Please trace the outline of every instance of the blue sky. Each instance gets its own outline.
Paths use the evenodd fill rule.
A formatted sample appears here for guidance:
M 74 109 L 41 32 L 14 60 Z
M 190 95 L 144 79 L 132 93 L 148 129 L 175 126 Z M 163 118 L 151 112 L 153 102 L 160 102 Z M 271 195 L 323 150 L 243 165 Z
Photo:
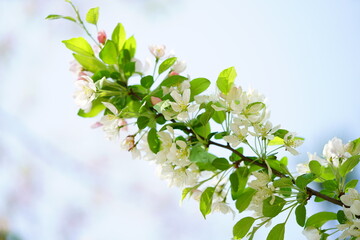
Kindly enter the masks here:
M 13 229 L 26 239 L 31 239 L 34 234 L 40 239 L 109 239 L 115 235 L 127 239 L 167 239 L 175 234 L 180 239 L 230 239 L 233 221 L 230 216 L 214 215 L 203 221 L 194 201 L 188 201 L 180 208 L 177 203 L 181 192 L 177 189 L 168 189 L 165 183 L 159 180 L 152 166 L 143 161 L 132 161 L 129 155 L 120 150 L 117 143 L 106 142 L 103 133 L 88 128 L 95 121 L 77 118 L 72 98 L 74 77 L 68 71 L 71 55 L 62 44 L 61 40 L 84 35 L 79 28 L 66 21 L 47 22 L 43 19 L 49 13 L 70 14 L 71 10 L 63 1 L 19 0 L 14 1 L 0 0 L 1 21 L 7 23 L 0 28 L 0 81 L 3 86 L 0 90 L 0 144 L 2 171 L 0 179 L 7 184 L 0 185 L 2 199 L 10 199 L 23 182 L 30 178 L 33 185 L 23 187 L 33 189 L 29 202 L 18 201 L 18 210 L 11 210 L 5 200 L 0 201 L 0 217 L 8 220 Z M 138 43 L 138 58 L 143 59 L 149 56 L 147 45 L 161 43 L 174 50 L 180 58 L 188 63 L 187 73 L 192 77 L 206 77 L 215 82 L 219 71 L 234 65 L 238 73 L 237 83 L 245 88 L 252 87 L 265 94 L 272 113 L 272 122 L 294 131 L 307 139 L 301 148 L 302 154 L 290 161 L 296 163 L 307 160 L 306 152 L 321 152 L 324 144 L 334 136 L 343 138 L 345 142 L 360 137 L 360 93 L 360 27 L 360 1 L 246 1 L 182 0 L 102 1 L 98 0 L 84 1 L 75 1 L 84 14 L 89 7 L 100 6 L 100 28 L 110 33 L 118 21 L 125 25 L 129 35 L 134 34 Z M 58 236 L 59 226 L 67 227 L 65 210 L 83 220 L 81 225 L 64 237 Z M 98 172 L 94 166 L 104 166 Z M 32 174 L 24 175 L 24 169 Z M 33 210 L 27 210 L 29 203 Z M 297 233 L 302 230 L 295 228 Z

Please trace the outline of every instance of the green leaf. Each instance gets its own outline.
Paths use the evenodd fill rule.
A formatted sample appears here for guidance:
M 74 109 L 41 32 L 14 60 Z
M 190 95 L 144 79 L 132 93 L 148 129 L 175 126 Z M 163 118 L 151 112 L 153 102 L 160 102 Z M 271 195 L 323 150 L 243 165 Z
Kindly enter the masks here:
M 181 201 L 183 201 L 190 192 L 191 194 L 191 192 L 193 189 L 193 187 L 186 187 L 188 188 L 184 188 L 182 192 L 182 196 Z
M 311 173 L 315 174 L 317 176 L 321 176 L 322 172 L 322 168 L 321 164 L 317 161 L 316 160 L 312 160 L 309 162 L 309 166 Z
M 69 20 L 73 22 L 77 22 L 76 21 L 73 17 L 67 16 L 65 16 L 52 14 L 50 15 L 49 15 L 44 19 L 49 20 L 62 19 Z
M 160 149 L 160 141 L 157 135 L 157 133 L 156 129 L 152 128 L 151 129 L 148 133 L 148 134 L 147 138 L 149 147 L 153 153 L 158 153 Z
M 118 50 L 118 51 L 122 50 L 124 44 L 126 40 L 126 33 L 124 28 L 122 24 L 120 23 L 119 22 L 113 31 L 112 35 L 112 39 L 115 43 Z
M 217 158 L 216 156 L 208 152 L 201 144 L 197 144 L 191 148 L 190 153 L 189 160 L 192 162 L 196 163 L 200 170 L 207 170 L 212 171 L 217 169 L 212 165 L 213 160 Z
M 213 120 L 217 123 L 221 124 L 225 121 L 226 117 L 226 113 L 223 111 L 215 111 L 212 117 Z
M 299 188 L 304 189 L 305 189 L 306 186 L 311 182 L 317 178 L 315 174 L 311 173 L 307 173 L 307 174 L 300 175 L 296 180 L 295 183 Z
M 199 135 L 204 138 L 208 138 L 206 137 L 210 134 L 211 130 L 210 125 L 208 122 L 207 124 L 196 127 L 193 128 L 195 132 Z
M 97 72 L 102 70 L 106 70 L 106 66 L 100 61 L 96 58 L 92 56 L 88 56 L 77 54 L 73 54 L 74 57 L 85 70 L 92 72 Z
M 211 211 L 213 196 L 215 189 L 214 187 L 209 187 L 205 189 L 205 191 L 201 194 L 200 201 L 200 210 L 205 219 L 207 214 L 208 215 Z
M 267 240 L 284 240 L 285 230 L 285 223 L 281 223 L 279 224 L 278 224 L 274 227 L 273 227 L 269 233 L 269 234 L 266 239 Z
M 145 129 L 143 128 L 147 127 L 148 124 L 150 120 L 149 118 L 144 116 L 140 116 L 137 120 L 137 125 L 139 129 Z
M 352 141 L 347 145 L 349 146 L 347 150 L 352 156 L 354 156 L 360 154 L 360 138 L 357 139 Z
M 173 65 L 174 65 L 177 59 L 176 57 L 171 57 L 173 58 L 169 58 L 163 61 L 160 65 L 158 71 L 159 74 L 161 74 L 167 70 Z
M 274 134 L 274 136 L 276 136 L 282 139 L 284 139 L 285 135 L 290 131 L 283 129 L 278 129 Z
M 265 108 L 266 105 L 262 102 L 256 102 L 249 104 L 246 108 L 246 112 L 250 114 L 252 113 L 256 113 L 260 111 L 264 108 Z
M 209 87 L 211 83 L 208 79 L 204 78 L 197 78 L 190 81 L 191 99 L 190 97 L 191 102 L 197 94 L 198 95 L 204 91 Z
M 78 111 L 78 115 L 82 117 L 89 118 L 94 117 L 96 116 L 106 108 L 101 102 L 100 100 L 94 100 L 92 103 L 92 107 L 90 111 L 88 112 L 83 112 L 85 111 L 81 109 Z
M 144 77 L 140 80 L 142 86 L 148 89 L 150 89 L 151 85 L 152 86 L 154 82 L 153 76 L 149 75 Z
M 238 212 L 242 212 L 247 209 L 247 208 L 251 202 L 252 199 L 254 195 L 257 191 L 251 188 L 247 188 L 239 195 L 236 201 L 236 208 L 240 211 Z
M 281 178 L 273 181 L 273 183 L 274 187 L 279 188 L 289 187 L 291 188 L 293 187 L 293 183 L 291 179 L 289 178 L 283 177 L 285 178 Z
M 356 155 L 349 158 L 343 163 L 340 165 L 339 170 L 340 175 L 343 177 L 348 173 L 359 163 L 360 159 L 360 155 Z
M 223 171 L 228 169 L 232 166 L 229 163 L 227 159 L 223 158 L 217 158 L 213 160 L 212 165 L 216 168 L 220 170 L 224 170 Z
M 328 221 L 332 220 L 336 220 L 337 218 L 337 214 L 332 212 L 320 212 L 318 213 L 317 213 L 308 218 L 308 219 L 306 222 L 305 227 L 313 226 L 314 227 L 319 228 Z
M 206 125 L 210 120 L 214 113 L 215 112 L 213 108 L 210 106 L 211 107 L 207 107 L 205 112 L 199 115 L 198 118 L 200 122 L 202 125 Z
M 240 220 L 234 225 L 233 229 L 233 233 L 234 239 L 240 239 L 244 238 L 249 231 L 251 227 L 255 221 L 255 219 L 251 217 L 246 217 Z
M 277 136 L 275 136 L 274 139 L 270 140 L 268 144 L 269 146 L 280 145 L 284 145 L 284 140 L 281 138 Z
M 99 54 L 99 56 L 105 63 L 110 64 L 117 64 L 118 62 L 118 53 L 117 48 L 115 42 L 111 41 L 112 40 L 107 40 L 104 47 L 101 50 Z
M 345 187 L 345 191 L 346 191 L 350 188 L 355 188 L 357 186 L 358 180 L 357 179 L 353 179 L 351 180 L 347 183 L 346 183 Z
M 98 20 L 99 16 L 99 7 L 95 7 L 97 8 L 91 8 L 87 13 L 86 17 L 86 21 L 91 24 L 97 25 Z
M 264 217 L 274 217 L 278 215 L 280 213 L 286 202 L 283 198 L 277 196 L 276 195 L 274 200 L 273 197 L 273 196 L 271 196 L 263 201 L 263 209 L 262 209 Z
M 135 36 L 132 36 L 126 40 L 124 44 L 124 47 L 123 48 L 128 50 L 130 55 L 131 60 L 133 58 L 134 58 L 136 51 L 136 41 L 134 37 Z
M 302 204 L 301 204 L 297 206 L 295 210 L 296 220 L 299 225 L 299 226 L 304 227 L 306 218 L 306 209 L 304 205 Z
M 72 50 L 72 51 L 81 55 L 90 56 L 90 57 L 94 56 L 94 53 L 92 48 L 88 42 L 83 38 L 81 37 L 77 37 L 79 38 L 73 38 L 68 40 L 64 40 L 62 41 L 68 49 Z
M 347 220 L 346 216 L 343 210 L 339 210 L 337 213 L 337 219 L 340 224 L 344 224 L 348 221 Z
M 330 192 L 334 192 L 333 191 L 337 190 L 338 186 L 338 182 L 335 180 L 328 180 L 324 182 L 323 181 L 322 185 L 325 191 L 326 190 Z
M 178 75 L 173 75 L 175 76 L 166 77 L 168 78 L 164 79 L 160 85 L 160 87 L 164 86 L 166 87 L 170 87 L 181 83 L 188 78 L 186 78 L 186 77 Z
M 240 167 L 230 175 L 229 180 L 230 178 L 231 187 L 231 191 L 232 197 L 234 200 L 238 198 L 239 196 L 244 190 L 246 186 L 249 174 L 249 170 L 245 167 Z
M 222 93 L 226 94 L 229 92 L 233 85 L 235 79 L 237 75 L 236 71 L 234 67 L 230 67 L 230 68 L 223 70 L 219 75 L 217 81 L 217 86 Z

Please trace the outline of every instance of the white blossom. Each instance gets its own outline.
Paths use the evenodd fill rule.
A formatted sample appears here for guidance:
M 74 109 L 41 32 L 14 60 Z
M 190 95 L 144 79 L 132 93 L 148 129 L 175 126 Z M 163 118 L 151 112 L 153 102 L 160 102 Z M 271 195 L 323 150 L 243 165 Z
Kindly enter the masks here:
M 223 201 L 217 201 L 212 203 L 212 212 L 220 212 L 224 214 L 232 213 L 234 219 L 235 217 L 235 212 L 228 204 Z
M 236 147 L 241 143 L 246 141 L 246 138 L 248 134 L 248 128 L 246 127 L 241 128 L 238 124 L 233 123 L 230 125 L 230 129 L 231 129 L 233 134 L 232 135 L 224 136 L 223 139 L 229 143 L 230 143 L 232 147 Z
M 314 227 L 306 227 L 302 232 L 308 240 L 320 240 L 321 236 L 319 230 Z
M 182 60 L 177 60 L 175 64 L 172 66 L 172 70 L 177 73 L 179 74 L 179 73 L 183 72 L 186 68 L 186 62 Z
M 174 116 L 171 116 L 171 113 L 167 112 L 163 112 L 166 119 L 170 119 L 174 117 L 181 121 L 187 121 L 189 118 L 189 113 L 193 113 L 194 112 L 198 109 L 198 105 L 196 104 L 189 104 L 190 98 L 190 89 L 185 89 L 182 94 L 175 90 L 170 93 L 175 102 L 170 102 L 171 107 L 174 112 L 175 112 Z
M 290 152 L 290 153 L 294 155 L 298 155 L 300 153 L 294 149 L 302 144 L 303 140 L 296 138 L 296 134 L 292 132 L 288 132 L 284 137 L 284 145 L 286 150 Z
M 75 81 L 75 85 L 77 88 L 76 92 L 74 94 L 74 99 L 76 104 L 82 109 L 86 112 L 90 111 L 90 110 L 92 106 L 92 102 L 95 98 L 96 88 L 95 84 L 92 79 L 88 76 L 84 76 L 80 79 Z
M 107 114 L 103 116 L 100 120 L 101 125 L 102 123 L 103 128 L 102 128 L 105 133 L 106 133 L 106 137 L 110 140 L 112 140 L 116 139 L 119 135 L 120 129 L 124 127 L 126 131 L 126 127 L 127 123 L 125 120 L 118 117 L 119 112 L 118 111 L 116 107 L 112 104 L 108 102 L 101 102 L 114 114 Z
M 259 217 L 263 216 L 262 210 L 263 202 L 266 198 L 273 197 L 270 203 L 275 200 L 273 193 L 275 189 L 272 185 L 269 185 L 270 179 L 269 175 L 265 173 L 259 172 L 253 172 L 252 175 L 256 177 L 256 180 L 251 181 L 248 185 L 252 188 L 256 190 L 256 192 L 253 197 L 249 206 L 248 209 L 254 211 L 254 216 Z
M 162 58 L 165 54 L 166 46 L 164 45 L 152 45 L 148 47 L 150 48 L 149 49 L 152 54 L 158 59 Z
M 340 239 L 344 239 L 348 237 L 357 237 L 357 239 L 360 239 L 360 219 L 356 216 L 360 215 L 360 195 L 357 191 L 357 190 L 351 188 L 348 190 L 348 194 L 340 196 L 340 200 L 344 203 L 343 210 L 347 221 L 346 223 L 337 225 L 336 227 L 343 232 L 339 238 Z
M 310 173 L 310 169 L 308 164 L 306 163 L 301 163 L 296 165 L 296 170 L 300 175 L 308 173 Z
M 348 158 L 352 156 L 346 151 L 347 147 L 348 146 L 343 144 L 341 139 L 334 137 L 333 139 L 329 140 L 327 144 L 324 146 L 323 153 L 324 157 L 336 167 L 337 167 Z

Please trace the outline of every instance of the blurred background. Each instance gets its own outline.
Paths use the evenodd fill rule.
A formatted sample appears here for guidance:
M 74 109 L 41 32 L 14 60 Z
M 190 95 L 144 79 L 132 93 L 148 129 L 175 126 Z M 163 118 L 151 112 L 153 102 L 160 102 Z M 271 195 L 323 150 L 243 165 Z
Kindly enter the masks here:
M 47 14 L 73 15 L 70 5 L 61 0 L 0 0 L 0 230 L 12 232 L 9 239 L 36 240 L 102 240 L 107 239 L 186 240 L 205 239 L 214 240 L 231 239 L 233 225 L 242 216 L 211 214 L 207 220 L 203 219 L 194 200 L 185 200 L 182 207 L 178 206 L 182 191 L 175 188 L 168 188 L 167 183 L 159 179 L 153 166 L 143 160 L 132 160 L 130 155 L 119 147 L 119 142 L 108 142 L 100 129 L 93 130 L 89 127 L 98 119 L 82 119 L 76 115 L 77 110 L 72 98 L 75 77 L 68 70 L 72 54 L 62 45 L 61 40 L 85 35 L 78 26 L 65 20 L 45 21 Z M 215 82 L 219 71 L 234 65 L 238 73 L 237 84 L 257 89 L 267 97 L 272 114 L 272 122 L 294 131 L 306 139 L 299 156 L 289 158 L 294 170 L 295 164 L 307 160 L 307 151 L 321 154 L 323 145 L 334 136 L 340 137 L 346 142 L 360 137 L 360 43 L 360 2 L 355 0 L 338 1 L 330 0 L 309 1 L 263 0 L 246 1 L 184 0 L 73 0 L 83 15 L 90 7 L 100 6 L 99 27 L 110 33 L 118 22 L 123 22 L 129 36 L 134 34 L 138 44 L 138 59 L 144 59 L 150 55 L 147 47 L 151 44 L 166 44 L 168 50 L 173 49 L 179 57 L 188 63 L 187 73 L 192 77 L 205 77 Z M 304 239 L 300 230 L 292 220 L 285 239 Z M 266 229 L 255 239 L 264 239 Z M 329 207 L 314 203 L 313 208 Z

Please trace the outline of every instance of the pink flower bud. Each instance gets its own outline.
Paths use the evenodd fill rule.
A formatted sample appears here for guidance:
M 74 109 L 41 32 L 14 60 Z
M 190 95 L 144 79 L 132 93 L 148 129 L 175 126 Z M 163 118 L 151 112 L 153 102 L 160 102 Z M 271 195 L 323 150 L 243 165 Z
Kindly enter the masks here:
M 130 136 L 127 136 L 123 143 L 123 147 L 129 151 L 130 151 L 136 147 L 135 141 L 135 137 L 132 135 L 128 135 Z
M 99 31 L 98 34 L 97 38 L 99 42 L 99 43 L 104 44 L 105 44 L 107 37 L 105 31 Z
M 119 121 L 118 126 L 125 131 L 128 131 L 128 126 L 126 125 L 128 125 L 127 121 L 123 119 L 119 119 Z
M 169 76 L 179 75 L 180 74 L 174 71 L 173 71 L 171 72 L 170 72 Z
M 103 126 L 103 124 L 99 122 L 95 122 L 95 123 L 91 125 L 92 130 L 93 129 Z
M 155 105 L 163 100 L 157 97 L 151 96 L 151 102 L 154 106 Z

